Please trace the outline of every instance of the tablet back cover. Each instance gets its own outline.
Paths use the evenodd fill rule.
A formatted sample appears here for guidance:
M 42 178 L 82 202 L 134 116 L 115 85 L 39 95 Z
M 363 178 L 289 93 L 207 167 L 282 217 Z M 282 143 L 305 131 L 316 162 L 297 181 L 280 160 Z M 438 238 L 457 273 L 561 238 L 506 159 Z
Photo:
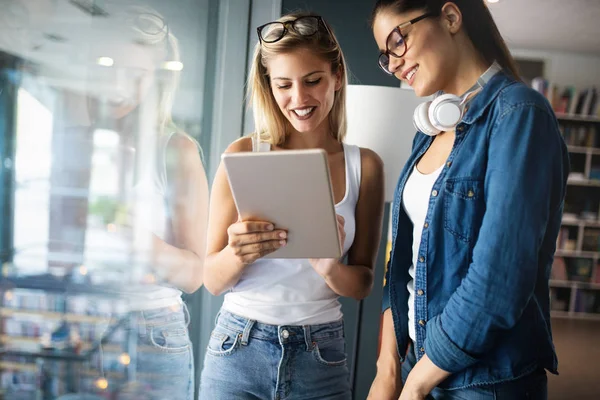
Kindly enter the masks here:
M 341 254 L 337 226 L 332 188 L 326 154 L 323 149 L 281 151 L 226 153 L 222 156 L 237 209 L 242 220 L 259 220 L 273 222 L 278 229 L 288 230 L 288 242 L 286 246 L 268 255 L 264 258 L 340 258 Z

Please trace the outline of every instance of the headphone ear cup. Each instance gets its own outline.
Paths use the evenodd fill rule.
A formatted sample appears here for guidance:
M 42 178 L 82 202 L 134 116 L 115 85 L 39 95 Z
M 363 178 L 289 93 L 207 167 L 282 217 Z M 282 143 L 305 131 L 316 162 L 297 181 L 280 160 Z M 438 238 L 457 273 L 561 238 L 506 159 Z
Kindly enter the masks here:
M 461 121 L 463 114 L 463 109 L 460 104 L 462 100 L 460 97 L 450 94 L 444 94 L 434 99 L 428 109 L 428 118 L 432 126 L 436 129 L 442 131 L 452 130 Z
M 434 136 L 442 132 L 438 129 L 437 129 L 430 123 L 428 115 L 428 110 L 430 107 L 431 102 L 429 101 L 424 103 L 419 104 L 415 110 L 413 116 L 413 123 L 416 129 L 425 134 L 430 136 Z

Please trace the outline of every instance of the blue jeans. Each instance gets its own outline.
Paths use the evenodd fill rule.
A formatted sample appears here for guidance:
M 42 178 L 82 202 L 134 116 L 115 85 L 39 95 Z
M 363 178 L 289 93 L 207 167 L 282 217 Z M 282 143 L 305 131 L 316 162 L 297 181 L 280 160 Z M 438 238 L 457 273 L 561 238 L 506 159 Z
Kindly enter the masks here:
M 351 393 L 348 368 L 346 360 L 344 330 L 342 321 L 310 326 L 279 326 L 260 323 L 222 310 L 217 318 L 216 326 L 211 334 L 202 371 L 199 398 L 203 400 L 310 400 L 351 400 Z
M 546 400 L 548 396 L 547 389 L 547 377 L 544 368 L 530 374 L 512 381 L 489 385 L 472 387 L 464 389 L 450 390 L 446 390 L 439 388 L 435 388 L 427 398 L 429 400 Z M 408 353 L 405 361 L 402 365 L 402 374 L 403 382 L 406 382 L 406 378 L 416 363 L 416 357 L 414 343 L 410 340 Z
M 62 396 L 58 400 L 86 400 L 108 398 L 119 400 L 194 400 L 194 370 L 192 346 L 189 337 L 187 327 L 190 318 L 185 304 L 136 312 L 129 314 L 127 327 L 120 332 L 116 331 L 114 335 L 121 334 L 122 342 L 131 360 L 131 365 L 124 367 L 104 354 L 110 351 L 100 351 L 103 368 L 108 377 L 109 383 L 108 392 L 99 392 L 99 398 L 92 394 L 79 393 Z M 116 365 L 119 372 L 126 367 L 126 379 L 110 377 Z
M 130 382 L 125 383 L 120 387 L 116 398 L 120 400 L 194 400 L 194 368 L 192 347 L 187 328 L 189 315 L 186 306 L 181 305 L 137 312 L 133 314 L 135 323 L 129 328 L 128 332 L 136 341 L 137 358 L 133 369 L 134 373 Z

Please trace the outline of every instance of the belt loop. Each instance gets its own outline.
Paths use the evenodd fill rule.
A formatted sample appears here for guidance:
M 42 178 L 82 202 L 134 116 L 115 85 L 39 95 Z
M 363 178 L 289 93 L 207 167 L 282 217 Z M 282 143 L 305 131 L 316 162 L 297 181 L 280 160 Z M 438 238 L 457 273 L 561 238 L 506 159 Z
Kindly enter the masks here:
M 309 325 L 304 325 L 303 327 L 305 342 L 307 351 L 311 351 L 313 348 L 313 344 L 311 336 L 311 329 Z
M 144 313 L 144 311 L 140 311 L 139 313 L 130 313 L 130 315 L 134 316 L 135 320 L 135 323 L 137 323 L 138 329 L 138 331 L 141 336 L 145 336 L 147 333 L 147 328 L 146 319 Z
M 250 332 L 253 326 L 256 321 L 254 320 L 250 320 L 250 318 L 247 322 L 242 335 L 241 342 L 242 345 L 247 345 L 248 343 Z
M 191 318 L 189 310 L 187 305 L 185 302 L 181 302 L 181 305 L 183 309 L 184 317 L 185 324 L 186 328 L 189 327 L 190 321 L 191 323 Z

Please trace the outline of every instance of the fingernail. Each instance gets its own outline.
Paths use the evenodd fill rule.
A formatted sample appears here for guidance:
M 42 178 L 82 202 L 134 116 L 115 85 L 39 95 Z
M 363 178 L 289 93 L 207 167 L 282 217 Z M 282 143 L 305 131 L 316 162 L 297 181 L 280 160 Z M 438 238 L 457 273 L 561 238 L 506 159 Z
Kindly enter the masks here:
M 282 238 L 286 238 L 287 235 L 286 232 L 281 232 L 280 234 L 279 232 L 279 237 Z
M 281 246 L 285 246 L 286 245 L 286 241 L 284 240 L 282 240 L 279 242 Z
M 274 229 L 274 226 L 272 225 L 268 225 L 267 227 L 267 231 L 268 230 L 270 231 Z

